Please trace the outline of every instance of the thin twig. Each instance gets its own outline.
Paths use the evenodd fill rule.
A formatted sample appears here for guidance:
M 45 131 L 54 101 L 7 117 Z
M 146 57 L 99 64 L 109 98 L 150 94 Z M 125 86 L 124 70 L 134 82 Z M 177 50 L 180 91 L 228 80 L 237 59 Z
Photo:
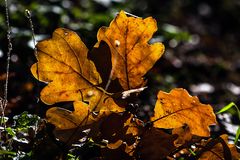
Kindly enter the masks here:
M 38 57 L 38 55 L 36 45 L 36 41 L 34 27 L 33 23 L 31 17 L 32 19 L 31 14 L 31 13 L 27 8 L 25 11 L 25 14 L 29 22 L 29 23 L 31 30 L 32 38 L 34 49 L 34 54 L 37 60 L 39 61 Z M 37 92 L 38 96 L 37 94 L 37 104 L 39 101 L 39 91 L 40 93 L 39 88 L 39 84 L 38 82 Z M 37 72 L 37 78 L 39 81 L 39 73 L 38 64 L 39 62 L 37 64 L 36 74 Z
M 5 13 L 6 17 L 7 31 L 8 48 L 7 56 L 6 73 L 6 77 L 4 91 L 3 99 L 1 99 L 1 113 L 2 111 L 1 120 L 1 125 L 2 127 L 3 123 L 5 128 L 5 121 L 4 123 L 3 118 L 5 117 L 5 110 L 7 106 L 8 100 L 7 101 L 8 97 L 8 88 L 9 76 L 10 60 L 12 48 L 11 35 L 11 29 L 9 19 L 9 17 L 8 2 L 9 1 L 5 0 Z
M 25 11 L 25 14 L 28 19 L 30 26 L 32 34 L 32 38 L 34 49 L 34 53 L 37 58 L 37 54 L 36 41 L 35 36 L 34 27 L 31 17 L 31 13 L 27 8 Z
M 7 58 L 6 74 L 5 89 L 4 94 L 4 98 L 7 102 L 8 92 L 8 86 L 9 74 L 10 62 L 10 58 L 12 49 L 11 36 L 11 29 L 9 19 L 8 1 L 6 0 L 5 1 L 5 8 L 6 16 L 7 32 L 8 47 Z

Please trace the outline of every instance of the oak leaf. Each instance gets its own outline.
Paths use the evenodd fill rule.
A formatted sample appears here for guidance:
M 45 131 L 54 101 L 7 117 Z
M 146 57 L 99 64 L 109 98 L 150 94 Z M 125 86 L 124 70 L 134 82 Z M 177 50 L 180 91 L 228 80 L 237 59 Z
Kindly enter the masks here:
M 40 94 L 40 97 L 43 102 L 47 104 L 54 104 L 58 102 L 71 101 L 81 101 L 89 103 L 89 111 L 98 111 L 105 108 L 114 111 L 122 111 L 123 109 L 116 105 L 113 101 L 105 91 L 99 87 L 97 87 L 102 81 L 100 76 L 96 69 L 94 63 L 87 58 L 88 50 L 87 48 L 76 33 L 67 29 L 59 28 L 54 31 L 52 38 L 39 42 L 36 46 L 38 55 L 37 56 L 38 62 L 31 67 L 31 71 L 35 77 L 40 81 L 46 82 L 47 86 L 43 88 Z
M 122 10 L 111 23 L 109 27 L 101 27 L 98 32 L 97 38 L 99 42 L 103 40 L 108 44 L 111 50 L 112 58 L 112 79 L 118 78 L 120 83 L 124 90 L 127 90 L 144 86 L 145 82 L 143 77 L 153 66 L 156 61 L 160 58 L 164 51 L 164 45 L 161 43 L 148 44 L 148 42 L 151 38 L 153 34 L 157 29 L 157 25 L 155 20 L 151 17 L 144 19 L 137 17 L 128 17 Z
M 88 59 L 88 50 L 76 33 L 67 29 L 59 28 L 54 31 L 52 38 L 42 41 L 37 44 L 37 56 L 38 62 L 34 64 L 31 68 L 34 77 L 41 81 L 46 82 L 47 86 L 40 92 L 41 100 L 47 104 L 54 104 L 58 102 L 73 101 L 74 111 L 70 111 L 66 109 L 57 107 L 50 108 L 47 112 L 46 115 L 48 121 L 56 126 L 56 132 L 60 136 L 62 132 L 57 132 L 61 130 L 67 131 L 64 136 L 69 138 L 60 137 L 63 140 L 69 142 L 70 139 L 72 141 L 78 138 L 81 138 L 86 135 L 82 132 L 84 129 L 96 127 L 102 118 L 107 116 L 113 111 L 119 112 L 125 110 L 114 103 L 116 102 L 111 98 L 109 93 L 108 93 L 98 86 L 102 81 L 100 76 L 93 62 Z M 79 135 L 73 135 L 77 131 Z M 68 132 L 70 136 L 66 136 Z
M 101 118 L 105 117 L 111 113 L 109 110 L 100 110 L 100 112 L 96 114 L 98 114 L 98 116 L 94 115 L 97 113 L 92 113 L 90 110 L 88 105 L 87 104 L 80 101 L 77 101 L 73 103 L 74 105 L 74 111 L 72 111 L 72 112 L 66 109 L 58 107 L 53 107 L 47 110 L 46 115 L 47 121 L 53 124 L 58 128 L 56 129 L 64 129 L 62 130 L 70 129 L 74 129 L 74 128 L 86 126 L 92 124 L 92 123 L 100 121 Z
M 158 94 L 158 99 L 156 103 L 154 111 L 154 116 L 150 119 L 153 121 L 154 127 L 161 128 L 171 129 L 174 128 L 178 128 L 186 124 L 188 125 L 190 130 L 191 134 L 205 137 L 210 136 L 209 125 L 217 124 L 216 119 L 212 107 L 209 105 L 204 104 L 200 103 L 198 98 L 195 96 L 190 96 L 188 92 L 184 89 L 180 88 L 175 88 L 169 93 L 168 93 L 161 91 Z

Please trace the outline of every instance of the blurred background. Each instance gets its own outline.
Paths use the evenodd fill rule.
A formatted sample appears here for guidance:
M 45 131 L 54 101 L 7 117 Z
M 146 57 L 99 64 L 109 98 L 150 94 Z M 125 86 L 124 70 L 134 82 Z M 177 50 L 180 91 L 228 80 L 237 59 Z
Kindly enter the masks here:
M 215 112 L 229 103 L 233 102 L 240 106 L 240 34 L 239 30 L 240 26 L 240 1 L 236 0 L 213 0 L 209 1 L 205 0 L 198 1 L 184 0 L 133 0 L 129 1 L 125 0 L 80 0 L 76 1 L 64 0 L 26 0 L 22 1 L 14 0 L 9 0 L 9 14 L 12 36 L 13 50 L 11 56 L 9 85 L 8 96 L 9 103 L 7 107 L 6 114 L 12 116 L 25 111 L 43 116 L 48 107 L 38 101 L 39 92 L 44 85 L 33 78 L 30 72 L 30 67 L 36 60 L 33 49 L 33 44 L 31 28 L 25 10 L 28 9 L 31 13 L 31 17 L 34 27 L 35 37 L 37 41 L 49 38 L 54 30 L 59 27 L 65 27 L 77 32 L 90 50 L 96 42 L 96 33 L 100 26 L 108 26 L 110 22 L 121 9 L 134 15 L 144 18 L 150 16 L 154 17 L 157 21 L 159 30 L 154 35 L 150 43 L 160 41 L 164 43 L 166 50 L 162 58 L 156 63 L 154 67 L 146 76 L 148 80 L 148 89 L 140 95 L 138 116 L 145 119 L 152 114 L 152 108 L 154 107 L 158 90 L 170 91 L 172 88 L 179 87 L 185 88 L 193 95 L 197 95 L 202 103 L 208 103 L 213 105 Z M 8 48 L 7 41 L 7 29 L 5 7 L 5 2 L 1 0 L 0 5 L 0 96 L 3 97 L 3 93 L 6 74 L 6 56 Z M 212 129 L 218 133 L 230 133 L 233 140 L 239 121 L 234 110 L 229 113 L 222 114 L 218 116 L 220 122 L 220 129 L 216 127 Z

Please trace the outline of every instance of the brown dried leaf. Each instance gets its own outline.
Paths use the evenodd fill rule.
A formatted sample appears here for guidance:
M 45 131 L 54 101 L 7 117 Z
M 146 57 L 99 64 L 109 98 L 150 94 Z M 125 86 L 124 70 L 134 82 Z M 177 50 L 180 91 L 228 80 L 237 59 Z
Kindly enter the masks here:
M 221 143 L 219 143 L 215 145 L 211 150 L 213 152 L 208 151 L 204 152 L 199 159 L 202 160 L 214 160 L 219 159 L 220 156 L 223 160 L 224 158 L 224 148 Z M 220 136 L 225 142 L 229 148 L 232 155 L 232 160 L 239 160 L 240 158 L 240 154 L 237 150 L 234 144 L 229 144 L 228 141 L 228 135 L 225 134 Z
M 210 105 L 206 105 L 199 102 L 199 99 L 195 96 L 190 96 L 186 90 L 181 88 L 175 88 L 169 93 L 168 93 L 161 91 L 158 94 L 158 99 L 154 110 L 155 114 L 154 115 L 151 119 L 154 123 L 154 127 L 161 128 L 171 129 L 172 128 L 178 128 L 186 124 L 188 125 L 191 133 L 192 134 L 199 136 L 203 136 L 205 137 L 210 136 L 209 125 L 217 124 L 216 119 L 212 108 Z
M 193 135 L 192 135 L 188 126 L 186 127 L 175 128 L 172 130 L 172 134 L 174 134 L 178 135 L 178 137 L 175 141 L 175 143 L 174 141 L 175 146 L 179 147 L 180 146 L 191 140 Z
M 140 159 L 145 160 L 154 160 L 163 159 L 171 153 L 176 148 L 174 145 L 174 141 L 177 137 L 177 135 L 171 135 L 164 132 L 163 131 L 156 128 L 151 128 L 151 129 L 144 132 L 140 142 L 139 141 L 138 150 L 140 157 Z
M 122 114 L 113 113 L 104 119 L 100 126 L 100 131 L 101 135 L 97 138 L 103 139 L 108 141 L 107 146 L 110 149 L 116 149 L 120 147 L 120 146 L 124 146 L 124 151 L 131 156 L 132 156 L 133 153 L 138 142 L 138 137 L 140 128 L 142 124 L 143 123 L 139 120 L 135 120 L 132 114 L 125 112 L 126 113 Z

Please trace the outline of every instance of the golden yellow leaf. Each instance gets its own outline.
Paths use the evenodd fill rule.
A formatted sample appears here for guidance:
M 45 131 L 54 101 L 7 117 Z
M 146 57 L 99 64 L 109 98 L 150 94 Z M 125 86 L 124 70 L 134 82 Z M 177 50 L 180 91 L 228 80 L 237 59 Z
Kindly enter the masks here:
M 160 58 L 164 51 L 164 45 L 161 43 L 148 44 L 148 42 L 151 38 L 153 34 L 157 29 L 157 25 L 155 20 L 151 16 L 145 19 L 133 17 L 128 17 L 122 10 L 117 16 L 111 23 L 109 27 L 101 27 L 98 32 L 97 37 L 99 42 L 102 40 L 106 42 L 109 46 L 111 50 L 112 58 L 112 64 L 113 68 L 112 79 L 118 78 L 120 83 L 124 90 L 127 90 L 140 87 L 144 85 L 146 81 L 142 78 L 147 72 L 148 70 L 152 68 L 155 62 Z
M 110 114 L 112 112 L 108 110 L 100 110 L 100 112 L 98 113 L 92 113 L 90 110 L 88 105 L 87 104 L 80 101 L 75 101 L 74 104 L 74 111 L 72 112 L 63 108 L 58 107 L 54 107 L 47 110 L 46 117 L 48 121 L 49 122 L 53 124 L 59 129 L 73 129 L 79 127 L 86 126 L 98 121 L 102 118 Z
M 213 160 L 220 159 L 220 156 L 223 160 L 224 158 L 224 148 L 221 143 L 218 143 L 212 148 L 211 149 L 212 152 L 208 151 L 204 152 L 199 159 L 202 160 Z M 229 148 L 230 151 L 232 156 L 232 160 L 239 160 L 240 158 L 240 154 L 237 150 L 234 144 L 229 144 L 228 141 L 228 135 L 224 134 L 220 136 L 225 142 Z
M 87 54 L 88 50 L 76 33 L 66 29 L 59 28 L 54 31 L 52 38 L 47 40 L 42 41 L 37 44 L 38 62 L 32 66 L 31 70 L 35 78 L 41 81 L 47 82 L 49 84 L 41 91 L 41 100 L 48 104 L 53 104 L 57 102 L 64 101 L 69 101 L 82 100 L 84 94 L 88 94 L 84 91 L 87 90 L 89 91 L 94 90 L 94 85 L 100 84 L 101 79 L 97 72 L 95 67 L 93 63 L 87 59 Z
M 204 104 L 200 103 L 198 98 L 195 96 L 190 96 L 188 92 L 184 89 L 180 88 L 175 88 L 169 93 L 168 93 L 161 91 L 158 94 L 158 98 L 154 111 L 154 115 L 151 119 L 154 123 L 154 127 L 161 128 L 165 128 L 169 129 L 174 128 L 178 128 L 186 124 L 188 125 L 191 133 L 192 134 L 205 137 L 210 136 L 209 125 L 217 124 L 216 119 L 212 107 L 209 105 Z
M 36 45 L 38 53 L 37 57 L 38 61 L 30 68 L 35 78 L 48 84 L 40 93 L 41 99 L 44 103 L 49 104 L 53 104 L 58 102 L 69 101 L 83 101 L 89 103 L 89 110 L 99 111 L 101 107 L 101 109 L 107 108 L 111 110 L 118 111 L 122 111 L 123 109 L 117 106 L 104 90 L 96 86 L 101 83 L 101 78 L 94 65 L 93 62 L 87 59 L 88 50 L 78 35 L 74 32 L 63 28 L 59 28 L 54 31 L 52 38 L 40 42 Z

